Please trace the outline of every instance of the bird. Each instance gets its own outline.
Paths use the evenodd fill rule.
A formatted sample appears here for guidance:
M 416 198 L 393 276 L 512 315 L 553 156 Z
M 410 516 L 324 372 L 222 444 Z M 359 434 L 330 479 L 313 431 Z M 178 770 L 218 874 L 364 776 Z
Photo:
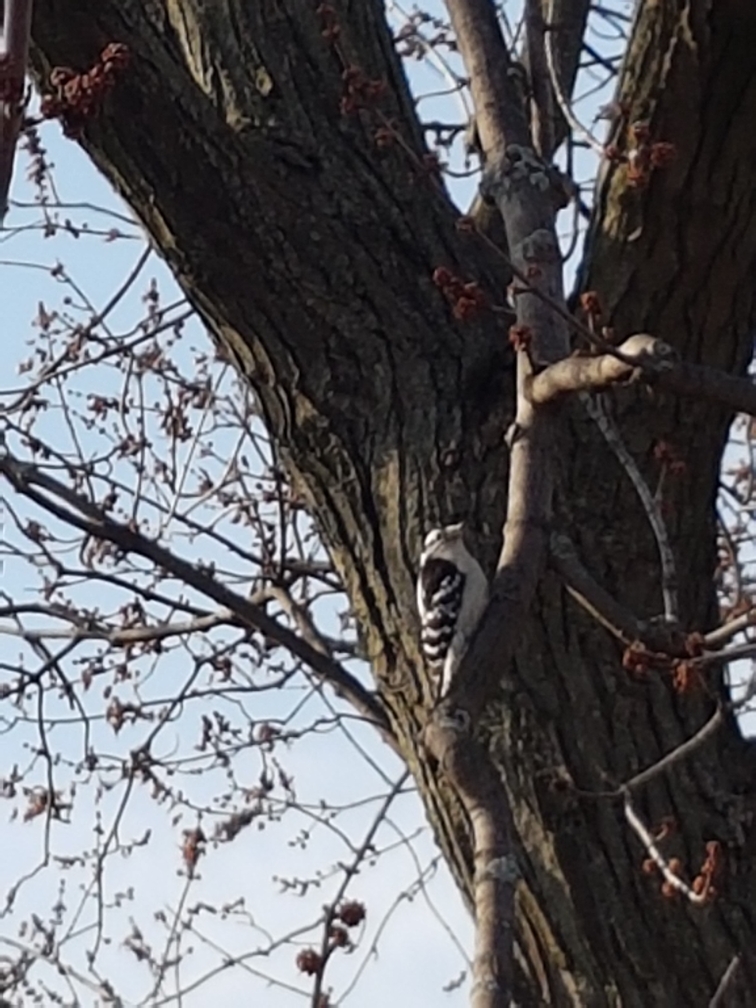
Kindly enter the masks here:
M 433 529 L 426 534 L 421 555 L 417 583 L 417 605 L 421 622 L 421 648 L 435 683 L 438 700 L 446 695 L 473 633 L 487 605 L 489 590 L 488 581 L 480 565 L 467 549 L 463 537 L 464 527 L 463 522 Z

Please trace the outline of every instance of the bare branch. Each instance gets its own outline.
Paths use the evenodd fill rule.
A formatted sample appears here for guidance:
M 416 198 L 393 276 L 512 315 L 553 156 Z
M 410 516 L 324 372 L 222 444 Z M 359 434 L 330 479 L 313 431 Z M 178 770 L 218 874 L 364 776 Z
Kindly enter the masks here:
M 550 363 L 568 354 L 568 324 L 542 298 L 564 307 L 562 263 L 555 227 L 557 202 L 553 174 L 533 148 L 525 109 L 510 72 L 511 62 L 491 0 L 447 0 L 447 5 L 470 82 L 485 167 L 483 195 L 496 204 L 503 221 L 513 272 L 526 276 L 528 283 L 516 295 L 517 324 L 512 333 L 517 355 L 517 409 L 509 440 L 511 453 L 504 540 L 490 602 L 446 698 L 432 716 L 426 731 L 426 742 L 460 793 L 472 826 L 476 870 L 475 893 L 476 941 L 472 1003 L 475 1008 L 508 1008 L 512 994 L 514 893 L 517 870 L 512 842 L 511 814 L 501 796 L 501 782 L 487 754 L 473 741 L 468 730 L 496 684 L 518 641 L 513 629 L 523 626 L 545 565 L 554 483 L 553 454 L 558 437 L 553 408 L 536 409 L 527 394 L 534 364 Z
M 534 377 L 529 391 L 533 402 L 539 404 L 546 403 L 570 393 L 606 388 L 619 382 L 627 382 L 669 366 L 676 355 L 674 350 L 662 340 L 643 334 L 636 334 L 624 341 L 614 352 L 593 356 L 572 356 L 552 364 Z
M 633 484 L 644 508 L 656 540 L 660 558 L 662 579 L 661 586 L 665 621 L 673 625 L 679 623 L 678 612 L 677 581 L 675 560 L 664 521 L 658 501 L 649 488 L 636 463 L 625 445 L 615 424 L 603 407 L 600 400 L 595 399 L 588 393 L 581 393 L 581 400 L 587 411 L 601 431 L 604 437 Z
M 34 629 L 0 624 L 0 634 L 18 637 L 30 643 L 53 639 L 69 639 L 74 641 L 91 640 L 99 640 L 115 646 L 129 646 L 134 644 L 162 640 L 175 636 L 186 636 L 195 633 L 202 633 L 221 625 L 238 624 L 238 617 L 230 610 L 224 610 L 212 614 L 182 623 L 167 623 L 154 626 L 139 626 L 120 629 L 104 626 L 87 627 L 78 625 L 67 628 L 54 628 Z
M 524 62 L 528 73 L 531 95 L 531 129 L 535 148 L 542 157 L 550 159 L 556 146 L 557 120 L 561 117 L 554 100 L 554 90 L 547 65 L 546 46 L 546 25 L 542 0 L 526 0 L 524 11 L 525 34 Z
M 734 636 L 748 628 L 756 624 L 756 608 L 751 608 L 746 612 L 736 617 L 719 627 L 704 636 L 704 645 L 708 648 L 716 648 L 726 643 Z
M 387 740 L 394 738 L 388 721 L 377 699 L 337 662 L 266 614 L 263 609 L 224 586 L 209 573 L 177 556 L 130 528 L 114 521 L 89 501 L 32 465 L 25 464 L 7 455 L 0 459 L 0 471 L 17 491 L 66 523 L 97 539 L 102 539 L 112 543 L 127 553 L 135 553 L 153 562 L 157 567 L 169 572 L 191 587 L 232 611 L 241 622 L 261 632 L 287 649 L 331 685 L 365 717 L 379 728 Z M 69 510 L 51 499 L 48 494 L 66 502 L 73 510 Z
M 511 70 L 512 62 L 501 32 L 494 5 L 490 0 L 446 0 L 446 4 L 469 79 L 475 110 L 476 124 L 482 148 L 487 162 L 494 156 L 501 157 L 507 144 L 530 144 L 528 124 Z
M 567 537 L 553 534 L 550 544 L 550 562 L 564 582 L 567 590 L 583 608 L 587 610 L 595 619 L 611 633 L 626 645 L 638 640 L 646 642 L 648 626 L 619 604 L 590 574 L 581 563 L 573 544 Z
M 474 718 L 517 643 L 511 628 L 523 626 L 547 557 L 547 529 L 551 513 L 554 472 L 552 453 L 559 436 L 552 409 L 535 409 L 528 393 L 535 363 L 553 362 L 568 353 L 568 331 L 562 283 L 562 264 L 555 228 L 556 207 L 549 170 L 533 150 L 520 97 L 508 72 L 510 61 L 491 0 L 448 0 L 447 5 L 470 79 L 480 137 L 486 161 L 485 193 L 495 202 L 504 221 L 513 272 L 528 279 L 516 298 L 517 324 L 514 331 L 517 354 L 517 412 L 510 433 L 511 457 L 504 541 L 489 605 L 449 695 Z M 493 670 L 490 656 L 498 656 Z M 462 701 L 459 683 L 467 694 Z
M 474 864 L 475 947 L 473 969 L 473 985 L 470 1002 L 472 1008 L 509 1008 L 513 986 L 515 893 L 519 872 L 513 841 L 513 826 L 510 807 L 499 775 L 489 755 L 470 733 L 468 720 L 464 717 L 454 719 L 439 717 L 430 720 L 425 732 L 425 741 L 431 751 L 442 754 L 442 768 L 458 788 L 469 818 L 472 832 Z
M 547 29 L 544 42 L 545 58 L 552 89 L 562 115 L 571 128 L 601 157 L 604 153 L 604 146 L 580 122 L 572 108 L 569 97 L 563 86 L 563 77 L 557 65 L 557 57 L 554 50 L 553 38 L 561 20 L 571 5 L 560 3 L 561 12 L 555 0 L 548 0 Z M 582 29 L 579 37 L 581 41 L 587 14 L 588 4 L 581 4 L 577 15 L 579 27 Z M 577 49 L 579 54 L 580 40 Z
M 741 956 L 738 954 L 733 957 L 721 978 L 716 990 L 712 998 L 709 1003 L 709 1008 L 722 1008 L 725 1004 L 725 997 L 729 989 L 733 984 L 739 970 L 741 963 Z
M 549 402 L 571 392 L 605 388 L 613 384 L 641 379 L 656 388 L 683 396 L 715 402 L 738 412 L 756 416 L 756 386 L 750 377 L 741 377 L 716 369 L 679 360 L 675 351 L 664 341 L 647 334 L 635 334 L 609 353 L 593 357 L 571 357 L 552 364 L 534 377 L 529 391 L 533 402 L 537 404 Z
M 718 403 L 735 411 L 756 415 L 756 386 L 750 377 L 743 377 L 732 375 L 720 370 L 693 364 L 680 360 L 674 366 L 644 376 L 650 384 L 685 397 L 697 398 Z
M 715 733 L 724 723 L 724 708 L 720 705 L 710 719 L 692 736 L 645 770 L 640 772 L 622 785 L 621 790 L 628 792 L 639 788 L 690 755 Z
M 320 966 L 316 973 L 311 1000 L 312 1008 L 318 1008 L 322 1005 L 321 994 L 325 968 L 331 953 L 336 946 L 332 942 L 332 926 L 337 914 L 337 909 L 343 898 L 352 879 L 372 849 L 377 830 L 384 821 L 392 803 L 400 792 L 409 775 L 409 771 L 405 770 L 398 778 L 378 810 L 364 838 L 351 863 L 344 868 L 344 877 L 333 900 L 324 909 L 323 935 L 320 954 Z
M 0 225 L 8 209 L 8 193 L 12 174 L 16 146 L 22 115 L 23 93 L 31 22 L 32 0 L 5 0 L 3 7 L 4 14 L 0 39 Z

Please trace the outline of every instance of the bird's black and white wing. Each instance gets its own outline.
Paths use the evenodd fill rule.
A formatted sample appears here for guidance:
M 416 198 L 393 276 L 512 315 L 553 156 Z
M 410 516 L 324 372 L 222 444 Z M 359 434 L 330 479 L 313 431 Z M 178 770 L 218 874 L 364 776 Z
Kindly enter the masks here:
M 473 633 L 487 605 L 488 583 L 480 564 L 468 551 L 464 543 L 461 523 L 431 530 L 426 537 L 420 559 L 420 567 L 417 585 L 417 602 L 421 623 L 421 644 L 424 657 L 435 680 L 437 697 L 445 697 L 456 674 Z
M 418 605 L 421 621 L 421 644 L 424 656 L 432 671 L 440 677 L 456 632 L 463 600 L 466 576 L 452 561 L 440 558 L 430 558 L 423 564 L 418 581 Z

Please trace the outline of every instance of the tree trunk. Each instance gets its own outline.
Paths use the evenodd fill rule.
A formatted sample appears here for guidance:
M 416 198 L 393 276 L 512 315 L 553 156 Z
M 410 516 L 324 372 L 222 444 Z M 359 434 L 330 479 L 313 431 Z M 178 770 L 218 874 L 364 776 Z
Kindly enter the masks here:
M 503 437 L 513 413 L 512 362 L 501 314 L 459 323 L 430 277 L 438 265 L 481 283 L 494 303 L 503 303 L 507 276 L 476 235 L 456 229 L 458 214 L 424 165 L 422 136 L 378 0 L 333 3 L 342 30 L 336 50 L 312 1 L 276 0 L 207 4 L 194 0 L 36 0 L 33 29 L 35 70 L 43 77 L 52 65 L 88 66 L 108 41 L 127 42 L 133 62 L 82 141 L 96 163 L 135 209 L 213 334 L 254 388 L 281 460 L 314 515 L 348 591 L 380 693 L 423 797 L 434 831 L 464 895 L 471 895 L 471 855 L 462 807 L 418 741 L 431 694 L 418 654 L 413 585 L 422 532 L 435 523 L 464 516 L 476 532 L 480 556 L 493 565 L 504 515 L 507 466 Z M 636 803 L 649 824 L 672 814 L 680 828 L 671 850 L 693 877 L 709 840 L 720 840 L 727 856 L 718 900 L 702 909 L 661 897 L 658 879 L 641 874 L 642 851 L 615 801 L 579 796 L 620 782 L 679 744 L 711 714 L 713 700 L 676 694 L 662 677 L 634 682 L 622 668 L 618 646 L 568 598 L 554 574 L 546 575 L 513 669 L 502 669 L 501 697 L 488 709 L 480 734 L 492 745 L 513 805 L 524 875 L 518 905 L 519 1004 L 705 1006 L 733 955 L 743 953 L 743 985 L 755 991 L 754 758 L 733 721 L 690 759 L 650 785 Z M 756 255 L 756 61 L 756 17 L 748 0 L 642 3 L 623 75 L 622 98 L 630 111 L 614 138 L 623 147 L 629 121 L 647 119 L 654 139 L 675 143 L 677 159 L 642 191 L 627 187 L 625 166 L 610 164 L 601 181 L 582 286 L 597 290 L 617 335 L 648 331 L 672 343 L 687 359 L 741 372 L 751 359 Z M 654 442 L 668 439 L 689 466 L 670 488 L 670 530 L 677 559 L 684 627 L 704 631 L 717 623 L 713 574 L 716 563 L 714 499 L 729 416 L 711 405 L 623 389 L 614 399 L 627 445 L 652 479 Z M 566 415 L 557 518 L 598 580 L 642 618 L 661 612 L 657 550 L 633 487 L 577 406 Z M 351 115 L 341 114 L 345 61 L 387 88 L 376 103 Z M 378 147 L 374 134 L 389 122 L 402 141 Z

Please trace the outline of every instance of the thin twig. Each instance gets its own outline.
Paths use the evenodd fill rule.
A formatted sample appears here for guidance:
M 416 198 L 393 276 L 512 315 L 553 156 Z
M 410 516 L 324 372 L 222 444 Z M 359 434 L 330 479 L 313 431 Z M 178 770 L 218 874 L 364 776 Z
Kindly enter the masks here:
M 741 965 L 741 958 L 740 954 L 735 954 L 721 978 L 716 990 L 712 998 L 709 1003 L 709 1008 L 723 1008 L 728 988 L 732 985 Z
M 367 690 L 342 665 L 307 642 L 267 614 L 263 609 L 229 589 L 200 567 L 182 559 L 126 525 L 117 523 L 88 500 L 34 466 L 24 463 L 7 454 L 0 458 L 0 471 L 18 492 L 61 520 L 94 538 L 111 542 L 127 553 L 135 553 L 153 562 L 158 568 L 169 572 L 194 589 L 234 612 L 239 620 L 257 630 L 287 649 L 330 684 L 383 733 L 385 739 L 393 746 L 393 733 L 379 701 Z M 65 501 L 73 510 L 61 506 L 48 495 Z
M 545 32 L 545 49 L 546 61 L 553 91 L 563 116 L 575 132 L 579 134 L 594 151 L 602 158 L 605 153 L 605 148 L 579 120 L 573 111 L 570 101 L 564 93 L 556 66 L 552 41 L 552 35 L 556 26 L 554 16 L 555 0 L 550 0 L 548 11 L 548 21 Z
M 659 760 L 624 783 L 620 790 L 628 793 L 639 788 L 687 757 L 698 748 L 724 724 L 724 708 L 719 706 L 709 720 L 693 735 Z
M 640 499 L 655 537 L 659 553 L 662 572 L 662 581 L 661 586 L 665 621 L 674 626 L 679 622 L 678 613 L 677 579 L 675 562 L 666 527 L 658 503 L 643 477 L 635 461 L 628 451 L 616 426 L 598 399 L 592 397 L 587 393 L 581 393 L 580 397 L 584 407 L 601 431 L 607 443 L 612 450 L 633 484 Z
M 708 648 L 716 648 L 724 644 L 739 633 L 756 624 L 756 606 L 745 612 L 705 635 L 703 641 L 704 645 Z
M 647 626 L 631 612 L 621 605 L 595 580 L 581 563 L 573 544 L 566 536 L 556 534 L 551 536 L 550 547 L 550 558 L 551 564 L 564 583 L 566 590 L 577 602 L 614 636 L 627 645 L 637 640 L 645 641 Z
M 73 626 L 66 628 L 29 628 L 0 624 L 0 634 L 18 637 L 29 643 L 55 639 L 69 639 L 73 641 L 96 640 L 106 642 L 114 646 L 128 647 L 138 643 L 161 641 L 173 636 L 187 636 L 197 633 L 202 633 L 219 626 L 231 624 L 239 625 L 238 619 L 232 611 L 227 609 L 188 621 L 179 623 L 161 623 L 151 626 L 147 625 L 123 628 L 115 628 L 104 626 Z
M 633 808 L 628 791 L 625 797 L 624 809 L 626 820 L 643 844 L 647 852 L 658 868 L 666 882 L 694 905 L 702 905 L 710 899 L 708 890 L 704 888 L 700 893 L 696 893 L 685 881 L 672 871 L 667 860 L 660 851 L 650 833 Z
M 344 876 L 335 896 L 331 902 L 325 909 L 325 915 L 323 923 L 323 937 L 321 945 L 320 966 L 315 976 L 311 1001 L 312 1008 L 321 1008 L 322 985 L 326 967 L 330 954 L 334 947 L 331 943 L 331 928 L 336 915 L 337 909 L 345 894 L 349 884 L 372 847 L 376 832 L 382 823 L 391 805 L 401 790 L 409 775 L 409 770 L 405 770 L 395 783 L 379 809 L 360 847 L 349 865 L 344 868 Z

